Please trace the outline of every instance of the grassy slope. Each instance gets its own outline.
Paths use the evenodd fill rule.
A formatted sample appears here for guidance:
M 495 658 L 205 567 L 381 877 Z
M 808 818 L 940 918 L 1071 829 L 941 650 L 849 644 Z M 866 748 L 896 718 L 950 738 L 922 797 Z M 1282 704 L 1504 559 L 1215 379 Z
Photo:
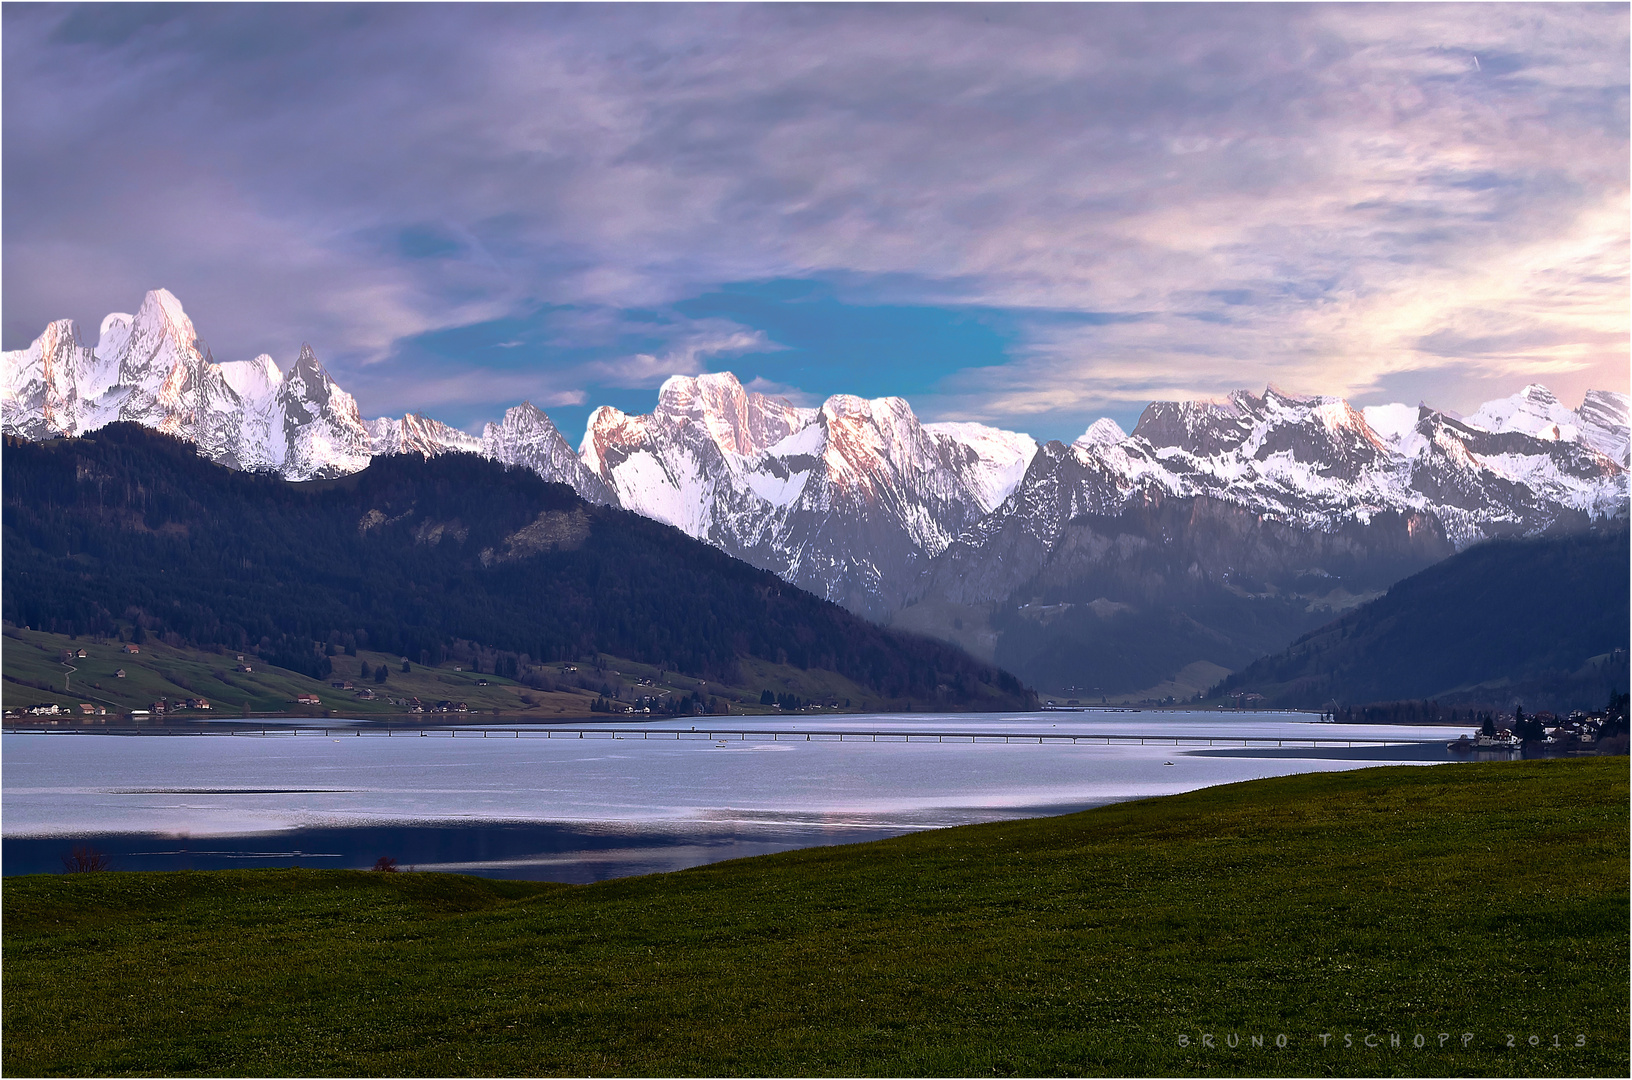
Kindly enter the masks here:
M 1625 758 L 1363 770 L 1260 781 L 1054 818 L 943 830 L 860 846 L 815 849 L 591 886 L 547 886 L 432 875 L 293 870 L 4 879 L 5 1073 L 526 1074 L 1109 1074 L 1626 1075 L 1628 1068 L 1628 784 Z M 1251 1033 L 1290 1035 L 1287 1050 L 1249 1050 Z M 1476 1034 L 1472 1046 L 1436 1050 L 1437 1032 Z M 1380 1049 L 1361 1047 L 1366 1032 L 1384 1035 Z M 1210 1031 L 1220 1048 L 1196 1047 Z
M 212 703 L 212 716 L 271 715 L 311 716 L 314 708 L 294 704 L 297 694 L 315 694 L 337 716 L 368 718 L 401 715 L 403 710 L 383 698 L 462 701 L 486 718 L 539 719 L 598 716 L 588 710 L 602 682 L 622 684 L 626 701 L 635 693 L 657 697 L 659 690 L 688 697 L 692 690 L 730 702 L 732 714 L 763 714 L 772 711 L 758 705 L 762 689 L 792 693 L 802 699 L 851 701 L 851 711 L 886 709 L 891 703 L 835 672 L 774 664 L 751 657 L 742 659 L 740 684 L 706 683 L 622 658 L 608 657 L 604 674 L 580 663 L 578 672 L 594 684 L 595 691 L 575 688 L 544 692 L 495 675 L 454 671 L 452 662 L 433 668 L 412 664 L 409 674 L 400 672 L 400 656 L 364 651 L 357 656 L 335 655 L 331 680 L 317 680 L 249 658 L 250 674 L 236 672 L 236 654 L 167 646 L 150 638 L 137 655 L 122 654 L 119 643 L 7 627 L 0 648 L 5 673 L 3 707 L 10 709 L 53 701 L 76 710 L 80 701 L 107 706 L 111 712 L 148 708 L 158 698 L 204 697 Z M 382 699 L 366 702 L 329 684 L 339 678 L 376 689 Z M 391 667 L 386 684 L 361 679 L 362 662 Z M 72 673 L 58 660 L 64 648 L 85 648 L 90 656 L 74 660 Z M 546 667 L 553 679 L 577 680 L 554 663 Z M 654 679 L 654 686 L 637 686 L 639 679 Z M 115 669 L 125 669 L 127 678 L 116 679 Z M 71 693 L 64 690 L 64 677 L 70 678 Z M 183 711 L 181 717 L 203 715 Z

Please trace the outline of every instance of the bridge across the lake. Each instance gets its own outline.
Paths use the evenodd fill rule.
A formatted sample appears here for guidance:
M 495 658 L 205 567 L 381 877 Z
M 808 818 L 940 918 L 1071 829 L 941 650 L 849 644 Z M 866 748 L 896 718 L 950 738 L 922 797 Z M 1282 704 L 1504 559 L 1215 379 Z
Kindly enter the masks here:
M 353 724 L 339 725 L 257 725 L 248 723 L 181 727 L 6 727 L 5 734 L 89 734 L 172 737 L 233 737 L 426 738 L 655 740 L 713 742 L 861 742 L 914 743 L 941 742 L 1109 745 L 1283 747 L 1355 747 L 1401 745 L 1440 741 L 1433 738 L 1280 736 L 1077 732 L 1004 730 L 800 729 L 699 726 L 687 728 L 522 726 L 416 726 Z

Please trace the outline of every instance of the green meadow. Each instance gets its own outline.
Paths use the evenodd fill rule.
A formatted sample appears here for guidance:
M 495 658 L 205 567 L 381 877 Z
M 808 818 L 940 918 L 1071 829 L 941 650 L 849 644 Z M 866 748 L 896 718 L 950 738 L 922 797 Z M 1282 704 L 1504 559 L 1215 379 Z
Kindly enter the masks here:
M 1628 765 L 1625 757 L 1371 769 L 1256 781 L 1056 817 L 926 832 L 879 843 L 812 849 L 582 887 L 440 875 L 296 870 L 14 877 L 4 879 L 4 1071 L 9 1075 L 103 1074 L 462 1075 L 470 1074 L 793 1075 L 1628 1075 Z
M 709 681 L 606 653 L 594 659 L 538 666 L 550 678 L 550 689 L 540 689 L 494 674 L 484 674 L 450 659 L 437 666 L 411 663 L 404 673 L 397 655 L 366 650 L 331 657 L 332 675 L 322 681 L 262 662 L 258 656 L 145 641 L 137 654 L 124 654 L 121 640 L 40 632 L 7 625 L 0 635 L 4 707 L 8 710 L 55 702 L 70 715 L 44 724 L 91 726 L 108 720 L 81 716 L 78 705 L 103 706 L 117 720 L 132 709 L 148 709 L 157 699 L 203 698 L 211 702 L 210 717 L 241 718 L 328 715 L 369 719 L 402 718 L 406 711 L 388 699 L 455 700 L 468 704 L 470 721 L 504 718 L 522 722 L 596 716 L 589 706 L 606 689 L 622 695 L 624 704 L 642 695 L 663 700 L 695 694 L 733 715 L 764 715 L 776 711 L 759 703 L 763 690 L 819 702 L 845 702 L 849 712 L 887 709 L 893 702 L 835 672 L 745 657 L 738 662 L 734 682 Z M 345 680 L 376 691 L 376 700 L 366 700 L 330 684 Z M 295 699 L 303 693 L 319 697 L 318 707 L 299 705 Z M 389 670 L 384 681 L 361 674 L 365 664 L 374 675 L 382 665 Z M 64 661 L 62 654 L 82 649 L 88 656 Z M 205 714 L 184 710 L 174 716 L 196 720 Z

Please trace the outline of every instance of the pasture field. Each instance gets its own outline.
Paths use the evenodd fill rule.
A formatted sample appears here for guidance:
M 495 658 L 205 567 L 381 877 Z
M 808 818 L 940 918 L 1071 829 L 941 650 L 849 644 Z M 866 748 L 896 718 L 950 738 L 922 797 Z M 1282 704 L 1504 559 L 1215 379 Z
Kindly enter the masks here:
M 4 879 L 4 1070 L 8 1075 L 219 1074 L 318 1075 L 1628 1075 L 1628 766 L 1625 757 L 1368 769 L 1254 781 L 1061 816 L 925 832 L 882 842 L 812 849 L 579 887 L 444 875 L 296 870 L 12 877 Z

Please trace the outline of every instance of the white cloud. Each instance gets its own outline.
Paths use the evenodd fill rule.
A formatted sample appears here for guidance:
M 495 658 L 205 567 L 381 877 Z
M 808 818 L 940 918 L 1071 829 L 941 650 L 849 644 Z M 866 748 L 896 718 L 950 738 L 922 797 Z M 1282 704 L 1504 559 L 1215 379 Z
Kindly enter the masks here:
M 1017 311 L 1024 334 L 1012 364 L 949 374 L 939 407 L 978 419 L 1048 415 L 1274 381 L 1291 389 L 1379 394 L 1405 373 L 1426 373 L 1453 408 L 1467 383 L 1545 373 L 1561 393 L 1628 383 L 1627 9 L 1617 5 L 973 6 L 377 7 L 349 21 L 326 8 L 185 8 L 156 29 L 69 34 L 73 9 L 5 8 L 7 337 L 66 313 L 91 322 L 160 283 L 177 292 L 227 359 L 314 341 L 325 355 L 378 366 L 399 338 L 495 317 L 537 301 L 602 313 L 559 324 L 560 346 L 605 348 L 610 355 L 569 377 L 574 385 L 644 386 L 768 344 L 743 327 L 618 354 L 621 311 L 653 312 L 724 282 L 815 276 L 888 281 L 897 301 L 978 303 Z M 388 238 L 423 221 L 446 223 L 460 256 L 408 259 Z M 1140 315 L 1139 321 L 1073 325 L 1062 313 Z
M 682 338 L 659 354 L 641 353 L 606 361 L 595 361 L 582 365 L 578 370 L 587 381 L 611 387 L 630 388 L 656 387 L 671 375 L 696 375 L 708 370 L 708 360 L 716 357 L 771 350 L 777 348 L 762 332 L 735 327 L 723 320 L 698 320 Z

